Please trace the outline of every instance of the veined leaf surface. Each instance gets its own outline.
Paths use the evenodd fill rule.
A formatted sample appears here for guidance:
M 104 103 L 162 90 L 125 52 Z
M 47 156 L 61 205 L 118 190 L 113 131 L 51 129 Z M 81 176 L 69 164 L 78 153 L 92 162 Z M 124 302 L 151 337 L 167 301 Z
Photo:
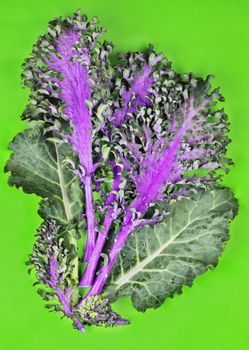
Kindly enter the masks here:
M 25 130 L 17 135 L 13 140 L 9 147 L 13 152 L 5 168 L 5 172 L 10 171 L 9 184 L 18 188 L 21 187 L 27 193 L 34 193 L 44 198 L 41 202 L 39 212 L 40 216 L 46 219 L 52 218 L 63 224 L 79 220 L 79 216 L 82 212 L 82 193 L 79 181 L 75 174 L 64 161 L 67 157 L 73 160 L 73 152 L 69 144 L 63 143 L 57 143 L 47 140 L 39 128 L 31 128 Z
M 224 243 L 229 239 L 229 221 L 236 215 L 237 203 L 231 191 L 227 189 L 198 193 L 191 199 L 184 198 L 173 204 L 170 212 L 163 222 L 150 226 L 146 226 L 136 231 L 130 236 L 113 269 L 105 291 L 112 300 L 121 296 L 130 295 L 134 305 L 139 311 L 144 311 L 148 308 L 155 308 L 161 305 L 167 297 L 171 297 L 176 293 L 180 293 L 183 285 L 191 286 L 195 277 L 207 271 L 208 267 L 216 265 L 224 247 Z

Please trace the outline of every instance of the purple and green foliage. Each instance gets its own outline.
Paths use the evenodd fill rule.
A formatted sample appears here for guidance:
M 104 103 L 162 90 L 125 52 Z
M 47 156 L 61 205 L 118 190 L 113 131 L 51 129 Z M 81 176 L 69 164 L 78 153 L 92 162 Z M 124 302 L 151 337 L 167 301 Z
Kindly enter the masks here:
M 229 238 L 229 223 L 237 213 L 237 203 L 231 191 L 221 186 L 222 176 L 227 173 L 232 162 L 225 156 L 228 142 L 228 119 L 223 109 L 219 107 L 223 99 L 218 89 L 212 89 L 209 75 L 205 80 L 190 74 L 178 74 L 172 69 L 171 64 L 162 54 L 157 54 L 151 45 L 144 51 L 116 55 L 112 53 L 113 45 L 100 39 L 105 29 L 98 27 L 98 19 L 89 20 L 78 11 L 73 17 L 52 20 L 48 27 L 48 33 L 38 38 L 31 55 L 24 63 L 22 76 L 24 86 L 30 89 L 30 100 L 21 118 L 30 123 L 30 127 L 15 137 L 9 147 L 13 151 L 4 169 L 10 172 L 9 184 L 21 188 L 28 193 L 34 193 L 42 198 L 38 212 L 43 221 L 28 263 L 35 267 L 39 293 L 48 303 L 47 307 L 71 319 L 76 328 L 84 332 L 86 325 L 109 326 L 129 324 L 111 309 L 111 302 L 125 295 L 130 296 L 135 308 L 141 311 L 161 305 L 166 298 L 180 292 L 183 285 L 192 285 L 194 278 L 207 270 L 209 266 L 215 266 L 226 242 Z

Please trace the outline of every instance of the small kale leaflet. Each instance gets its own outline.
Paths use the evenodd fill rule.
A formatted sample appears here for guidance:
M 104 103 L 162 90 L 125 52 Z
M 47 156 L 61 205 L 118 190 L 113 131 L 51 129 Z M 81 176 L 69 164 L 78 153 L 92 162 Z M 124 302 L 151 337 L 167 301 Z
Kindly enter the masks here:
M 222 176 L 228 172 L 232 161 L 226 155 L 229 127 L 228 118 L 220 104 L 224 100 L 218 89 L 213 89 L 210 82 L 212 76 L 203 79 L 192 74 L 178 74 L 172 69 L 171 64 L 162 54 L 157 54 L 151 44 L 144 52 L 112 53 L 113 45 L 100 39 L 105 29 L 98 27 L 97 17 L 90 20 L 78 10 L 73 17 L 53 19 L 48 26 L 48 33 L 39 37 L 23 67 L 23 85 L 30 90 L 29 102 L 21 118 L 29 123 L 29 128 L 15 136 L 9 147 L 12 152 L 5 168 L 5 172 L 10 172 L 9 184 L 41 197 L 38 213 L 43 220 L 37 234 L 33 250 L 27 263 L 36 273 L 38 292 L 47 303 L 46 307 L 71 319 L 75 328 L 85 333 L 85 327 L 90 325 L 103 326 L 125 325 L 129 322 L 112 310 L 112 302 L 123 296 L 130 296 L 134 307 L 140 311 L 160 306 L 166 298 L 181 292 L 183 285 L 191 286 L 195 278 L 217 264 L 225 244 L 229 238 L 229 223 L 237 213 L 238 205 L 231 190 L 221 185 Z

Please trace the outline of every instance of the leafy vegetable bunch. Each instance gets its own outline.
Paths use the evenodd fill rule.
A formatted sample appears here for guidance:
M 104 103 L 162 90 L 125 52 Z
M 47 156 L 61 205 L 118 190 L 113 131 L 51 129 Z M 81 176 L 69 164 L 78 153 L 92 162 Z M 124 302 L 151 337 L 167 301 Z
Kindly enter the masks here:
M 29 102 L 21 118 L 29 123 L 30 127 L 17 135 L 9 146 L 12 152 L 5 169 L 10 175 L 8 183 L 22 189 L 27 193 L 34 193 L 42 198 L 38 213 L 44 221 L 38 231 L 33 250 L 28 262 L 34 267 L 39 287 L 38 292 L 47 303 L 46 307 L 71 319 L 75 327 L 85 333 L 85 325 L 122 325 L 129 322 L 112 310 L 111 303 L 123 296 L 130 296 L 134 307 L 140 311 L 160 306 L 166 298 L 181 292 L 183 285 L 191 286 L 194 278 L 216 265 L 225 243 L 229 237 L 229 222 L 237 212 L 237 203 L 230 190 L 221 186 L 221 176 L 229 171 L 231 160 L 226 157 L 226 148 L 229 142 L 227 114 L 217 107 L 223 99 L 218 89 L 211 89 L 210 75 L 204 80 L 191 74 L 179 74 L 172 70 L 170 62 L 150 46 L 145 51 L 114 55 L 112 43 L 99 39 L 105 30 L 99 27 L 97 18 L 89 19 L 78 11 L 73 17 L 54 19 L 49 23 L 48 33 L 38 38 L 31 55 L 24 63 L 22 76 L 24 86 L 30 89 Z

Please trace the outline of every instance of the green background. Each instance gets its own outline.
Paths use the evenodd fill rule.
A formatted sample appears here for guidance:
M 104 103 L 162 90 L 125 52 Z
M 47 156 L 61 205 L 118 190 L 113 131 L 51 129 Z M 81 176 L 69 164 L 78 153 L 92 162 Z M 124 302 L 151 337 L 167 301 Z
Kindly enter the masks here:
M 229 147 L 229 154 L 235 161 L 235 166 L 225 180 L 225 184 L 232 187 L 240 203 L 240 214 L 232 224 L 231 239 L 216 270 L 210 271 L 196 280 L 192 288 L 185 287 L 182 295 L 169 300 L 157 310 L 151 310 L 143 314 L 133 310 L 127 298 L 116 303 L 116 310 L 133 322 L 130 326 L 111 329 L 90 328 L 85 336 L 74 330 L 66 319 L 61 321 L 58 315 L 50 313 L 43 307 L 44 303 L 36 293 L 24 263 L 32 247 L 35 232 L 40 220 L 36 213 L 38 198 L 6 185 L 7 175 L 0 172 L 0 225 L 1 231 L 0 250 L 0 295 L 1 349 L 7 350 L 24 349 L 48 350 L 83 349 L 163 349 L 244 350 L 249 348 L 249 236 L 248 232 L 249 200 L 248 172 L 249 168 L 249 98 L 248 93 L 249 71 L 249 1 L 221 0 L 196 1 L 178 0 L 151 1 L 127 0 L 123 1 L 111 0 L 62 0 L 18 1 L 14 0 L 1 2 L 0 90 L 1 105 L 0 120 L 1 147 L 0 164 L 1 170 L 9 154 L 7 145 L 14 135 L 25 127 L 19 118 L 27 101 L 27 91 L 21 90 L 20 79 L 21 65 L 39 34 L 45 31 L 48 20 L 59 15 L 69 15 L 79 7 L 90 16 L 97 15 L 108 30 L 106 38 L 114 42 L 118 51 L 140 49 L 149 42 L 153 43 L 158 51 L 163 51 L 174 63 L 173 67 L 181 72 L 193 71 L 203 77 L 212 72 L 216 77 L 215 83 L 221 86 L 221 90 L 226 99 L 225 108 L 230 118 L 232 143 Z

